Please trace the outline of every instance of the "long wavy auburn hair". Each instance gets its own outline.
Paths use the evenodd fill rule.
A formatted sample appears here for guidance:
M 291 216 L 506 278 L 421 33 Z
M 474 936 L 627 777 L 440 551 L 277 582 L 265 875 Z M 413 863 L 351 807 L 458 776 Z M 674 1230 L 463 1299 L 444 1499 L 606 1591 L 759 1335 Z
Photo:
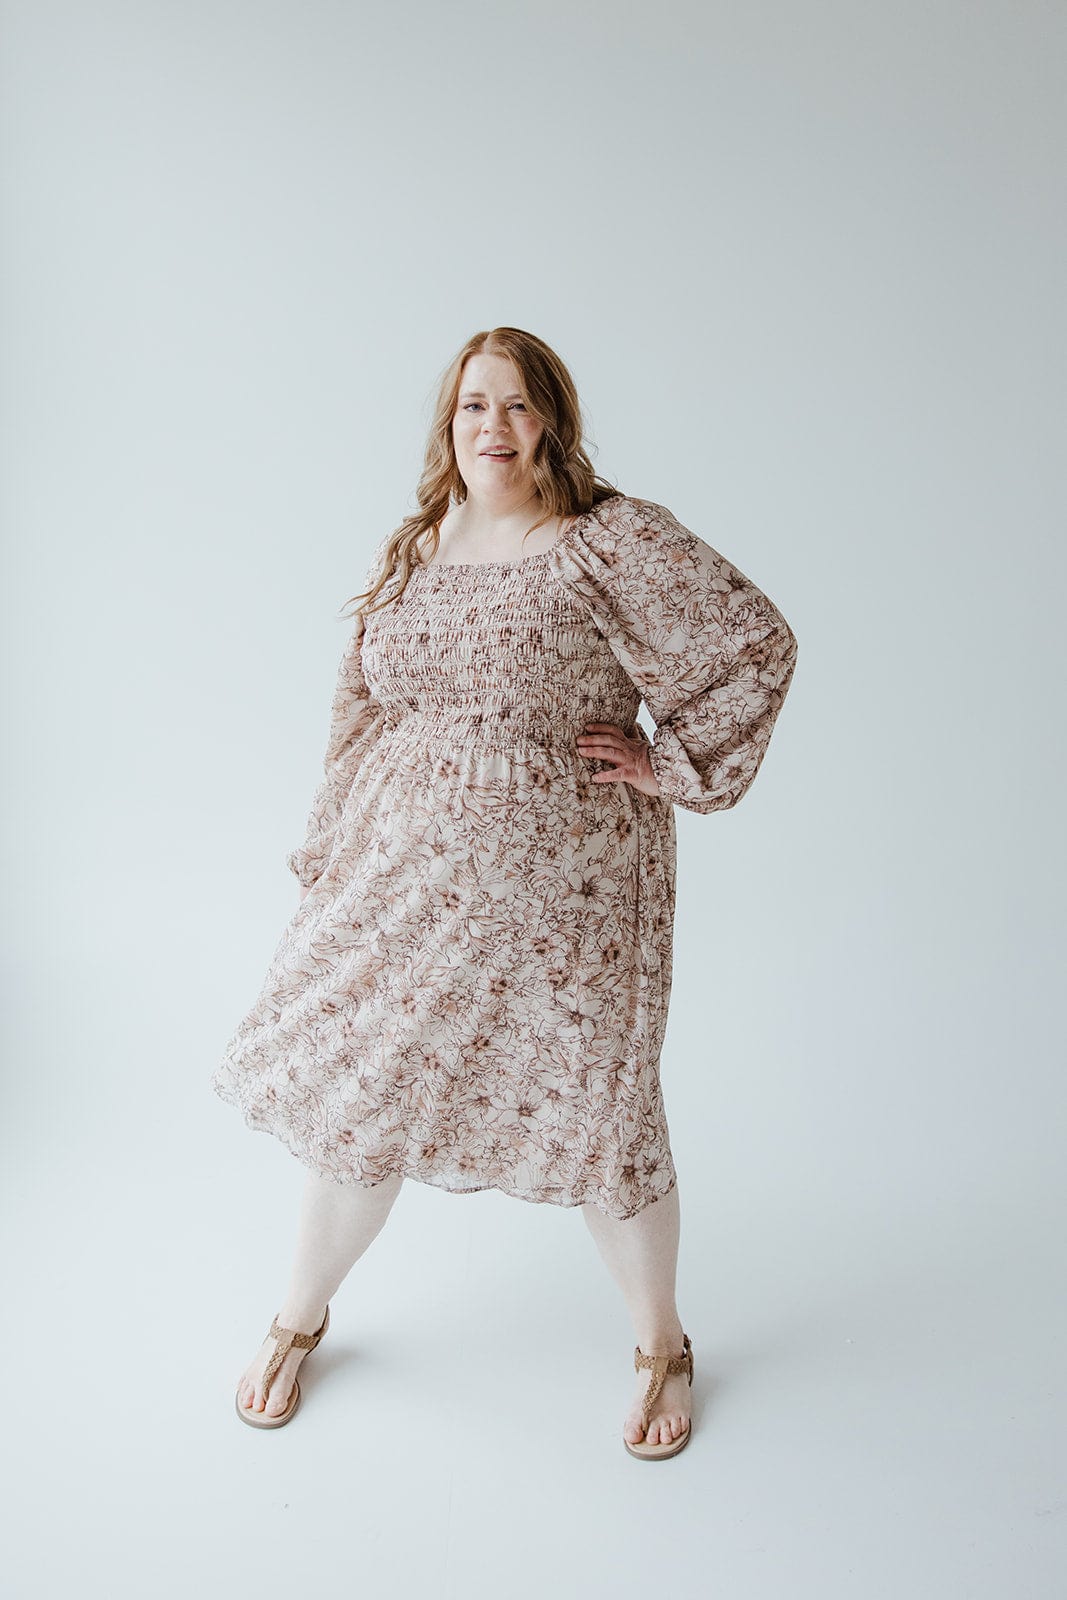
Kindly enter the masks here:
M 533 464 L 534 485 L 545 512 L 527 533 L 557 515 L 570 519 L 623 492 L 598 476 L 584 446 L 581 409 L 576 387 L 565 364 L 551 348 L 532 333 L 506 326 L 473 334 L 443 372 L 417 490 L 418 511 L 404 520 L 391 534 L 372 587 L 346 602 L 365 614 L 399 598 L 415 565 L 423 534 L 431 534 L 424 559 L 432 560 L 440 541 L 440 526 L 452 499 L 461 504 L 468 494 L 456 460 L 452 431 L 465 364 L 471 356 L 481 353 L 509 358 L 518 373 L 518 389 L 529 413 L 544 425 Z M 377 599 L 388 584 L 392 591 L 382 600 Z

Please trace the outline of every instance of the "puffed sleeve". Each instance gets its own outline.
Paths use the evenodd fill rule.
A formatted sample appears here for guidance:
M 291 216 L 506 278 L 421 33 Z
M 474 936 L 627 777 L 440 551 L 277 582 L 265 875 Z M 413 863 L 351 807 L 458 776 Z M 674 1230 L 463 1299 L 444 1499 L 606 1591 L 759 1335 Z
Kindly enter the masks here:
M 285 863 L 303 885 L 310 887 L 319 878 L 327 863 L 353 773 L 382 725 L 383 709 L 370 692 L 363 673 L 361 651 L 365 620 L 362 612 L 357 612 L 339 666 L 331 710 L 323 774 L 313 797 L 303 844 L 289 853 Z M 386 543 L 381 541 L 372 563 L 371 573 L 375 575 Z
M 626 495 L 604 501 L 568 527 L 551 551 L 554 573 L 583 604 L 645 702 L 657 726 L 649 758 L 662 795 L 690 811 L 708 813 L 733 807 L 755 780 L 792 678 L 797 656 L 797 637 L 769 598 L 730 561 L 679 522 L 665 506 Z

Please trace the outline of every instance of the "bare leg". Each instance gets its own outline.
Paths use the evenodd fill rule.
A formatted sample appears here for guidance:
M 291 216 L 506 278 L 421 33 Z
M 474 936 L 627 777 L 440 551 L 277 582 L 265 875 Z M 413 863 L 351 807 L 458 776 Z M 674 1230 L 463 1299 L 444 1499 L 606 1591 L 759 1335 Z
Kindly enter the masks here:
M 280 1325 L 311 1334 L 321 1326 L 327 1306 L 351 1268 L 382 1229 L 404 1180 L 399 1174 L 372 1186 L 337 1182 L 309 1171 L 303 1194 L 296 1250 L 287 1295 L 277 1313 Z M 268 1338 L 241 1378 L 240 1404 L 272 1416 L 284 1411 L 296 1372 L 305 1351 L 295 1348 L 286 1355 L 272 1383 L 265 1406 L 260 1382 L 276 1341 Z
M 683 1330 L 676 1306 L 676 1278 L 680 1223 L 678 1184 L 668 1194 L 625 1221 L 610 1217 L 588 1202 L 581 1209 L 606 1265 L 622 1291 L 633 1323 L 637 1343 L 645 1354 L 682 1355 Z M 680 1436 L 690 1415 L 690 1388 L 685 1373 L 668 1375 L 657 1399 L 647 1434 L 648 1443 L 667 1442 Z M 642 1369 L 638 1377 L 637 1395 L 624 1424 L 624 1437 L 633 1443 L 642 1440 L 642 1399 L 652 1375 L 650 1369 Z

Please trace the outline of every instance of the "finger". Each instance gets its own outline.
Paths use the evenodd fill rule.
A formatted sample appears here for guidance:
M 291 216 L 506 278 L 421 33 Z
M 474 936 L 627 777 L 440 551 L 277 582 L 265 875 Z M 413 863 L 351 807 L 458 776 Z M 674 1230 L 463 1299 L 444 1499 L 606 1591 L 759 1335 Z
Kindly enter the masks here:
M 618 752 L 620 748 L 619 742 L 603 736 L 579 738 L 577 742 L 582 754 L 593 755 L 603 752 Z

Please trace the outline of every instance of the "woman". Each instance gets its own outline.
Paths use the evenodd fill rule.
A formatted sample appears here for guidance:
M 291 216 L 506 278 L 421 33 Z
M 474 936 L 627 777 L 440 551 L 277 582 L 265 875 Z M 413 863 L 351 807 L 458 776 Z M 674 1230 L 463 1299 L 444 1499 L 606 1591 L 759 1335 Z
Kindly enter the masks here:
M 635 1323 L 638 1384 L 622 1433 L 631 1454 L 650 1459 L 676 1454 L 689 1439 L 693 1352 L 675 1307 L 679 1200 L 658 1071 L 671 983 L 675 872 L 674 803 L 704 813 L 734 806 L 755 779 L 794 670 L 798 643 L 783 616 L 753 583 L 658 504 L 623 495 L 596 476 L 583 445 L 579 399 L 563 362 L 536 336 L 508 327 L 473 336 L 444 374 L 418 497 L 420 510 L 380 543 L 340 668 L 325 764 L 303 843 L 287 860 L 303 889 L 256 1002 L 229 1043 L 212 1085 L 254 1128 L 275 1134 L 309 1170 L 289 1292 L 236 1393 L 238 1415 L 256 1427 L 285 1424 L 299 1405 L 298 1363 L 326 1332 L 331 1297 L 382 1227 L 406 1175 L 456 1193 L 492 1188 L 532 1201 L 580 1207 Z M 651 744 L 635 719 L 642 697 L 657 725 Z

